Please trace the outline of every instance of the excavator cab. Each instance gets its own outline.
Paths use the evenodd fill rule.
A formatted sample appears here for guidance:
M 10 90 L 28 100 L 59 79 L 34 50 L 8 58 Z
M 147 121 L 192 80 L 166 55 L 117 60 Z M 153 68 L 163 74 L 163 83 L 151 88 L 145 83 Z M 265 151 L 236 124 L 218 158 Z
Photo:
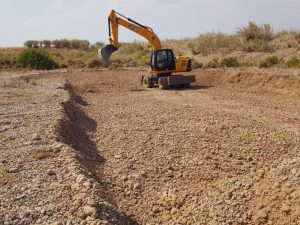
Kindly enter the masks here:
M 173 51 L 170 49 L 162 49 L 153 52 L 151 58 L 151 67 L 152 71 L 174 71 L 176 68 L 175 57 Z

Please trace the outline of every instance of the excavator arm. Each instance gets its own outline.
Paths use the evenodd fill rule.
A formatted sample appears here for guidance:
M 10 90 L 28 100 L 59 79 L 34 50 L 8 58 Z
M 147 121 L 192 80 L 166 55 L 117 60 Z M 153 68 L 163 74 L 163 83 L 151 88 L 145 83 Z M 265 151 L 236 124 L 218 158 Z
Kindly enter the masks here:
M 100 50 L 100 53 L 105 63 L 107 64 L 109 63 L 109 59 L 111 55 L 114 51 L 118 50 L 119 44 L 118 35 L 119 37 L 119 26 L 122 26 L 138 34 L 146 39 L 147 39 L 153 50 L 154 51 L 159 50 L 161 49 L 161 45 L 160 41 L 158 37 L 153 31 L 152 29 L 137 22 L 118 13 L 113 10 L 112 10 L 108 18 L 109 36 L 109 38 L 110 44 L 105 46 L 105 47 Z

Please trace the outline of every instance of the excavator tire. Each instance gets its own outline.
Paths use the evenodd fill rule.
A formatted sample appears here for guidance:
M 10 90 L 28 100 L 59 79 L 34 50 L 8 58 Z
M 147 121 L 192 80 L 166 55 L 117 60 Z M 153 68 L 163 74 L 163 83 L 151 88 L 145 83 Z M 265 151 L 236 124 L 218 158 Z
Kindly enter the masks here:
M 158 83 L 159 88 L 163 90 L 165 90 L 169 88 L 168 82 L 167 78 L 164 77 L 160 77 L 162 78 L 159 78 Z
M 149 77 L 145 77 L 147 78 L 144 78 L 143 82 L 145 87 L 149 88 L 153 88 L 154 86 L 155 85 L 151 82 L 150 81 Z

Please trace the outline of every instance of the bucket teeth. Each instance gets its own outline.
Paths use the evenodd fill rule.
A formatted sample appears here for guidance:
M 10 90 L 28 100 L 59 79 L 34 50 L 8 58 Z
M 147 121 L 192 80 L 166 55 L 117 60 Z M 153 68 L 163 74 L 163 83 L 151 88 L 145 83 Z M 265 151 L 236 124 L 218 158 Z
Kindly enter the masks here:
M 101 49 L 100 49 L 99 53 L 99 57 L 103 59 L 103 60 L 106 65 L 109 64 L 109 61 L 111 54 L 117 50 L 119 49 L 113 45 L 106 45 L 106 46 Z

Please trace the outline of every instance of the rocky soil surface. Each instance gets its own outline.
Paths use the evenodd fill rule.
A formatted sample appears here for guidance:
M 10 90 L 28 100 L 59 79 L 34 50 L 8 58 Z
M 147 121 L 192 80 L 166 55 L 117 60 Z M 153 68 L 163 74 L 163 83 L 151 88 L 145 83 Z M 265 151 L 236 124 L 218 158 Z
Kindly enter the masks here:
M 0 224 L 194 224 L 300 224 L 300 72 L 291 70 L 273 71 L 236 69 L 232 70 L 218 70 L 196 71 L 198 83 L 189 89 L 168 90 L 148 89 L 139 86 L 139 75 L 147 72 L 137 70 L 61 71 L 50 73 L 1 73 L 0 82 Z
M 10 72 L 0 74 L 0 92 L 1 96 L 0 119 L 0 225 L 27 224 L 51 224 L 55 225 L 66 224 L 105 224 L 116 221 L 124 225 L 127 221 L 124 215 L 119 213 L 116 207 L 110 204 L 99 182 L 94 178 L 85 165 L 91 165 L 87 158 L 83 163 L 80 159 L 89 154 L 89 149 L 91 145 L 85 135 L 91 120 L 79 109 L 81 105 L 76 102 L 79 98 L 73 93 L 72 89 L 65 79 L 63 72 L 47 73 L 16 73 Z M 74 142 L 70 142 L 75 136 L 80 143 L 85 144 L 80 150 Z M 86 126 L 79 121 L 88 121 Z
M 97 130 L 91 137 L 104 161 L 96 171 L 104 182 L 109 194 L 113 198 L 120 210 L 140 224 L 300 224 L 300 198 L 300 124 L 299 71 L 269 71 L 217 70 L 197 72 L 198 84 L 190 89 L 161 91 L 157 89 L 145 89 L 138 86 L 138 75 L 143 71 L 107 71 L 88 74 L 74 73 L 69 78 L 76 91 L 89 103 L 84 111 L 97 122 Z

